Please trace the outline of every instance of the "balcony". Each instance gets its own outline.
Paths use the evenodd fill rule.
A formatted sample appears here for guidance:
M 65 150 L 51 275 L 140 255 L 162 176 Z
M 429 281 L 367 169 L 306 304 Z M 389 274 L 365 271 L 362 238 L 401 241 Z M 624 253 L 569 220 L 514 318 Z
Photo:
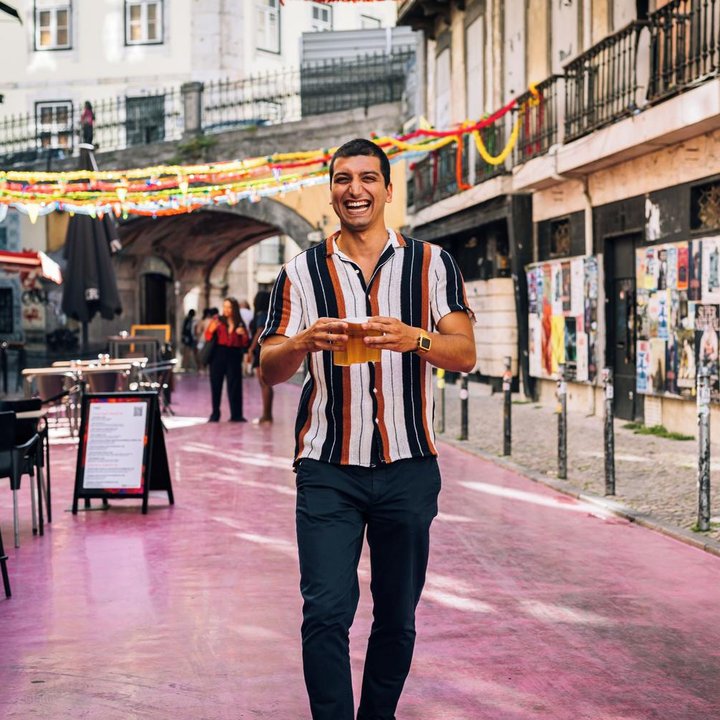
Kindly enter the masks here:
M 622 30 L 604 39 L 565 66 L 565 142 L 569 142 L 624 117 L 639 111 L 639 107 L 645 102 L 638 98 L 638 40 L 645 23 L 633 22 Z
M 562 123 L 560 113 L 561 102 L 564 98 L 564 75 L 554 75 L 540 83 L 536 86 L 537 96 L 529 91 L 518 97 L 518 108 L 525 106 L 526 109 L 520 119 L 521 123 L 517 143 L 514 149 L 513 164 L 518 165 L 546 153 L 551 147 L 559 142 Z
M 718 75 L 720 67 L 720 0 L 673 0 L 649 17 L 650 39 L 650 61 L 651 67 L 648 97 L 648 102 L 656 102 L 703 81 Z

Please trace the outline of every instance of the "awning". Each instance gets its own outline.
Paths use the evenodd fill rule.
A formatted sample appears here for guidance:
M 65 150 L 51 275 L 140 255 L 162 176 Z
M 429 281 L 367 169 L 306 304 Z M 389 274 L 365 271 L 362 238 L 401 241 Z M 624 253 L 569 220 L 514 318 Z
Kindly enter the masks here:
M 58 284 L 62 284 L 62 274 L 59 265 L 42 251 L 30 251 L 16 252 L 4 250 L 0 250 L 0 269 L 9 272 L 28 272 L 33 270 L 40 269 L 42 276 L 47 279 Z

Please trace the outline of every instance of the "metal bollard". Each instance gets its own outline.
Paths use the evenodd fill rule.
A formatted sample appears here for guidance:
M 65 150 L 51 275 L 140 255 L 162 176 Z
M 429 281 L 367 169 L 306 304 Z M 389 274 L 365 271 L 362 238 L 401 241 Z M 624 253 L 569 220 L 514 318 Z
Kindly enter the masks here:
M 698 370 L 697 387 L 698 433 L 699 444 L 698 473 L 698 513 L 697 528 L 701 531 L 707 531 L 710 527 L 710 465 L 711 461 L 710 440 L 710 380 L 708 368 L 702 367 Z
M 503 455 L 507 456 L 511 455 L 511 386 L 512 381 L 511 362 L 511 357 L 506 355 L 502 385 L 504 397 L 503 412 Z
M 468 373 L 461 373 L 461 385 L 459 394 L 461 402 L 461 422 L 459 440 L 468 440 L 468 399 L 469 395 L 468 388 Z
M 612 368 L 603 368 L 602 375 L 605 398 L 604 447 L 605 475 L 605 495 L 615 496 L 615 473 L 614 442 L 614 411 L 613 407 L 614 391 Z
M 563 480 L 567 478 L 567 389 L 565 379 L 565 365 L 560 362 L 558 370 L 558 376 L 556 394 L 558 402 L 557 412 L 558 414 L 558 478 Z
M 437 388 L 440 394 L 440 412 L 438 426 L 438 433 L 445 433 L 445 370 L 440 368 L 436 370 L 436 378 Z

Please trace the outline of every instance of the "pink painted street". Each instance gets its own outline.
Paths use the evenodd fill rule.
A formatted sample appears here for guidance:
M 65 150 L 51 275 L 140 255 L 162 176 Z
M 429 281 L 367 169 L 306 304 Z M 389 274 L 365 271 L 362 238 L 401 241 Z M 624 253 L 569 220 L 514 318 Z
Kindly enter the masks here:
M 228 423 L 226 405 L 220 423 L 206 424 L 211 402 L 206 378 L 179 377 L 166 437 L 176 503 L 169 507 L 165 493 L 152 493 L 149 515 L 141 515 L 139 500 L 113 501 L 105 511 L 96 499 L 91 510 L 71 515 L 77 445 L 57 430 L 51 444 L 53 519 L 42 537 L 32 535 L 27 477 L 21 489 L 20 548 L 13 548 L 11 496 L 6 485 L 0 512 L 13 596 L 0 601 L 0 717 L 10 720 L 75 718 L 205 720 L 276 718 L 280 720 L 309 720 L 300 656 L 301 605 L 294 533 L 293 427 L 299 388 L 290 384 L 277 388 L 274 425 Z M 428 580 L 418 613 L 418 637 L 413 666 L 397 713 L 398 720 L 679 720 L 720 717 L 719 558 L 565 496 L 460 449 L 440 443 L 443 488 L 438 519 L 434 522 Z M 362 596 L 351 638 L 353 668 L 358 686 L 370 620 L 367 557 L 360 564 Z M 245 415 L 251 419 L 261 412 L 256 380 L 245 380 Z

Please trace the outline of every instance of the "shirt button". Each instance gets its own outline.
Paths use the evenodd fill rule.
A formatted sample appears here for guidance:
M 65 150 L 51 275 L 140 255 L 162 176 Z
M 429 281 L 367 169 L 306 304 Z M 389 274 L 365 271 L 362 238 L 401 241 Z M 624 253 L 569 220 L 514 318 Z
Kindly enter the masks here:
M 377 388 L 373 388 L 373 393 L 377 393 L 378 392 Z
M 379 424 L 379 418 L 375 418 L 375 423 L 378 424 Z

